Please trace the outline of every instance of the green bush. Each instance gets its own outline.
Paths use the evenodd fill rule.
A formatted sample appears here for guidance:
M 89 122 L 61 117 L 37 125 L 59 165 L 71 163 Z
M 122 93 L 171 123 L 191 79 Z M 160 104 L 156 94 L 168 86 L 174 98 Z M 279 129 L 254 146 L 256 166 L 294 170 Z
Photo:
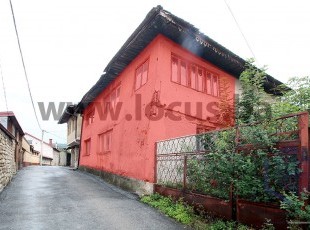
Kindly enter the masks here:
M 229 229 L 233 230 L 234 229 L 240 230 L 253 229 L 249 227 L 232 221 L 225 221 L 212 218 L 205 215 L 206 214 L 201 215 L 197 214 L 192 207 L 185 203 L 182 199 L 175 202 L 169 197 L 165 197 L 158 194 L 154 194 L 150 195 L 141 197 L 141 201 L 159 210 L 166 215 L 175 219 L 183 224 L 190 225 L 193 229 L 202 230 L 224 230 Z
M 256 68 L 252 65 L 252 60 L 250 60 L 245 70 L 240 77 L 242 92 L 242 96 L 238 104 L 236 122 L 238 126 L 238 141 L 237 138 L 237 130 L 233 128 L 229 130 L 208 133 L 197 136 L 197 143 L 203 146 L 206 153 L 202 156 L 189 157 L 187 168 L 188 189 L 207 194 L 224 199 L 229 199 L 229 193 L 232 184 L 234 188 L 234 194 L 241 198 L 258 202 L 278 202 L 282 192 L 297 191 L 297 177 L 300 172 L 299 167 L 299 163 L 296 156 L 282 153 L 274 147 L 276 143 L 280 141 L 299 138 L 296 135 L 286 136 L 275 135 L 279 130 L 292 131 L 297 129 L 298 119 L 294 117 L 283 120 L 271 119 L 271 107 L 268 103 L 268 95 L 264 92 L 263 83 L 265 79 L 265 72 Z M 303 90 L 303 95 L 307 94 L 309 90 Z
M 158 209 L 162 212 L 170 217 L 171 217 L 184 224 L 190 224 L 193 222 L 194 216 L 194 212 L 192 207 L 187 205 L 181 200 L 175 202 L 169 197 L 160 196 L 159 194 L 153 194 L 155 195 L 145 196 L 141 197 L 141 201 L 150 205 Z
M 308 204 L 309 198 L 309 193 L 307 192 L 303 192 L 299 198 L 295 193 L 291 192 L 287 193 L 284 193 L 285 198 L 281 203 L 280 207 L 285 210 L 287 211 L 288 217 L 290 220 L 295 221 L 303 221 L 310 222 L 310 205 Z

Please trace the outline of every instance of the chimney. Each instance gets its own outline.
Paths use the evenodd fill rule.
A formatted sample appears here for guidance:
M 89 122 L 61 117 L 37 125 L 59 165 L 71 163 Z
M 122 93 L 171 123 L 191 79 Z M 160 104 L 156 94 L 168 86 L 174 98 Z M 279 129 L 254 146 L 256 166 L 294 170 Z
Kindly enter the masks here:
M 53 144 L 53 140 L 51 139 L 49 139 L 49 144 L 52 148 Z

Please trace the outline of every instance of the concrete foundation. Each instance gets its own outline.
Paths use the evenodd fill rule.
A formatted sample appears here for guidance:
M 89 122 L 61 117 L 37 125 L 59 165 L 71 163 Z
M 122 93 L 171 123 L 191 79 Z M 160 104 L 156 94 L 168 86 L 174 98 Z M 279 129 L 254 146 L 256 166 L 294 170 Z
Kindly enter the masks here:
M 91 168 L 83 166 L 79 166 L 79 170 L 87 172 L 95 175 L 100 177 L 104 180 L 109 183 L 117 186 L 123 189 L 134 193 L 140 196 L 148 194 L 152 194 L 154 190 L 154 184 L 152 183 L 147 182 L 135 179 L 114 174 L 96 169 Z

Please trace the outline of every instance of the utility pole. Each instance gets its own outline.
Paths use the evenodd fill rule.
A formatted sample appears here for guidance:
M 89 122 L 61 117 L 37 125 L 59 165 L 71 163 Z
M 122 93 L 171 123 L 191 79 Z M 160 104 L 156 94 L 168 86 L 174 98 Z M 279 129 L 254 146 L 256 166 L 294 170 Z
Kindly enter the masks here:
M 40 166 L 44 165 L 43 164 L 43 145 L 44 141 L 43 143 L 44 134 L 45 130 L 42 130 L 41 142 L 41 146 L 40 161 Z

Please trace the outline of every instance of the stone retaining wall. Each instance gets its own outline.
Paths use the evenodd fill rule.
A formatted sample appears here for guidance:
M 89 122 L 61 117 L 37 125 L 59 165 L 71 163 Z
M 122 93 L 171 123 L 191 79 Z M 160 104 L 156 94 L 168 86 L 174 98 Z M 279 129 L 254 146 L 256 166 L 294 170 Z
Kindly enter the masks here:
M 15 145 L 15 140 L 6 133 L 1 129 L 0 130 L 0 193 L 6 185 L 10 182 L 13 176 L 16 172 L 16 167 L 14 159 Z

